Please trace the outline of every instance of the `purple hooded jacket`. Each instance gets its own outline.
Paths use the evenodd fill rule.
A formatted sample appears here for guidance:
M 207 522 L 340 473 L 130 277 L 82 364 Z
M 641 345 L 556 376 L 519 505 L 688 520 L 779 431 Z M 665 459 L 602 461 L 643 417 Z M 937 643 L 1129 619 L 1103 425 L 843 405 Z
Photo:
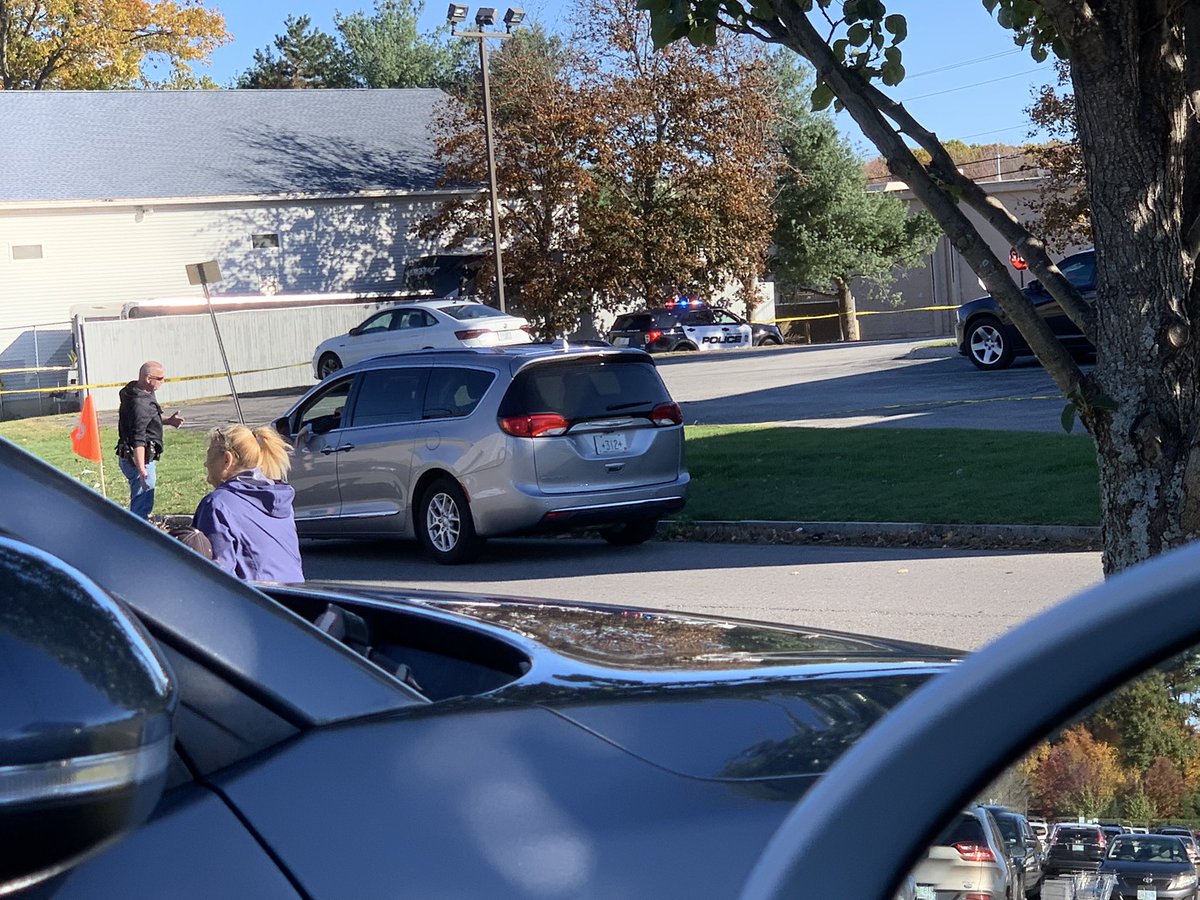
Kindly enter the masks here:
M 227 571 L 245 580 L 296 583 L 304 581 L 293 510 L 294 489 L 286 483 L 269 481 L 258 469 L 241 473 L 213 490 L 200 501 L 194 516 L 194 526 L 208 537 L 212 545 L 215 562 Z

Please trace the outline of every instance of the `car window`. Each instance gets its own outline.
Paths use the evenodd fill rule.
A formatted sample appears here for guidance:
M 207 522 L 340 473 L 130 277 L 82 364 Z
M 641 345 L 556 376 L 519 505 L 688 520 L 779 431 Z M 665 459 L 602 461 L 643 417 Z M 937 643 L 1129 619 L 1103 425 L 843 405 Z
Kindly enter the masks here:
M 498 317 L 505 315 L 497 309 L 482 304 L 472 303 L 464 303 L 440 308 L 440 311 L 449 315 L 458 320 L 468 320 Z
M 701 326 L 713 324 L 713 315 L 712 311 L 705 309 L 688 310 L 682 317 L 682 324 L 686 326 Z
M 415 309 L 406 309 L 395 311 L 393 315 L 391 330 L 407 330 L 426 327 L 426 314 L 423 310 Z
M 648 330 L 655 326 L 655 319 L 653 315 L 648 313 L 637 313 L 618 316 L 612 327 L 615 331 L 641 331 Z
M 1060 270 L 1071 284 L 1080 289 L 1086 289 L 1094 287 L 1095 281 L 1095 253 L 1082 253 L 1063 259 L 1058 265 Z
M 1059 827 L 1055 833 L 1055 843 L 1083 842 L 1096 843 L 1099 837 L 1098 829 L 1063 827 Z
M 391 368 L 364 372 L 359 376 L 360 382 L 351 414 L 351 427 L 358 427 L 408 422 L 420 420 L 425 383 L 428 377 L 429 370 L 425 368 Z
M 743 320 L 726 310 L 718 309 L 712 311 L 713 318 L 716 324 L 721 325 L 738 325 L 743 324 Z
M 1019 823 L 1015 817 L 1007 815 L 997 815 L 995 817 L 997 826 L 1005 842 L 1011 844 L 1016 844 L 1020 842 L 1021 838 Z
M 376 334 L 385 332 L 390 329 L 394 315 L 393 311 L 389 310 L 371 317 L 364 321 L 358 328 L 358 335 Z
M 300 409 L 295 429 L 297 433 L 306 426 L 310 426 L 314 432 L 319 433 L 339 427 L 341 418 L 349 393 L 352 382 L 352 378 L 344 378 L 312 397 L 307 404 Z
M 466 416 L 472 413 L 495 378 L 495 373 L 476 369 L 452 368 L 435 368 L 431 373 L 425 393 L 423 418 L 429 419 Z
M 934 842 L 936 846 L 951 846 L 957 843 L 986 843 L 983 826 L 975 816 L 968 813 L 963 813 L 956 817 Z
M 610 416 L 614 413 L 648 411 L 658 404 L 669 401 L 669 396 L 653 364 L 639 360 L 620 359 L 600 362 L 545 364 L 527 367 L 518 374 L 501 404 L 499 413 L 501 417 L 546 413 L 556 413 L 572 421 L 582 419 Z

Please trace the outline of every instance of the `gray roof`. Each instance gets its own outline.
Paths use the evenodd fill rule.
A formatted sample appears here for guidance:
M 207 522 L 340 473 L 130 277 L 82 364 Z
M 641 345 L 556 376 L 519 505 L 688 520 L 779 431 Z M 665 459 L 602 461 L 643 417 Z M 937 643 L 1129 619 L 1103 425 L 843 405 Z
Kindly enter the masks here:
M 429 127 L 444 93 L 435 89 L 359 90 L 79 91 L 0 91 L 0 201 L 91 200 L 242 195 L 315 194 L 347 195 L 365 191 L 418 191 L 432 189 L 439 171 Z

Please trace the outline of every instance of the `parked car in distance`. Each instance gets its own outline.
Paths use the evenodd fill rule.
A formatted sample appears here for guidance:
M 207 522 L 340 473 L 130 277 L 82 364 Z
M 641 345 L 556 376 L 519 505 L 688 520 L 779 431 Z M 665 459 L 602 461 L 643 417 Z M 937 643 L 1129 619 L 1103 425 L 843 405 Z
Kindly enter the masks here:
M 1197 900 L 1198 885 L 1195 865 L 1186 852 L 1181 839 L 1174 835 L 1125 833 L 1113 839 L 1098 869 L 1099 874 L 1112 874 L 1117 880 L 1116 891 L 1110 896 L 1114 900 Z
M 1125 829 L 1121 825 L 1100 823 L 1100 827 L 1107 840 L 1111 842 L 1113 838 L 1121 834 L 1125 833 Z
M 319 344 L 313 355 L 314 376 L 319 380 L 346 366 L 374 356 L 425 349 L 455 347 L 492 347 L 532 342 L 529 323 L 525 318 L 508 315 L 488 305 L 464 300 L 442 299 L 393 306 L 373 314 L 346 334 L 331 338 Z
M 335 372 L 307 393 L 274 425 L 295 447 L 289 479 L 296 492 L 294 510 L 300 536 L 350 538 L 415 537 L 439 563 L 461 563 L 475 558 L 487 537 L 595 528 L 612 545 L 633 545 L 652 538 L 660 517 L 684 507 L 690 478 L 684 459 L 682 412 L 669 394 L 651 358 L 641 350 L 532 344 L 507 348 L 440 350 L 376 357 Z
M 911 873 L 917 883 L 916 900 L 939 900 L 971 896 L 993 900 L 1020 900 L 1018 886 L 1021 878 L 1006 850 L 1005 841 L 991 812 L 980 805 L 958 813 L 935 840 Z
M 1027 820 L 1030 827 L 1044 848 L 1048 845 L 1049 825 L 1044 819 L 1036 818 Z
M 683 301 L 668 307 L 643 310 L 619 315 L 607 335 L 607 340 L 615 346 L 635 347 L 652 352 L 697 351 L 747 348 L 753 346 L 783 345 L 784 339 L 779 327 L 772 323 L 750 322 L 727 309 L 712 306 L 696 301 Z
M 1061 823 L 1054 828 L 1046 858 L 1045 875 L 1046 879 L 1053 879 L 1065 873 L 1092 871 L 1097 870 L 1107 848 L 1107 839 L 1099 825 Z
M 978 369 L 993 371 L 1008 368 L 1017 356 L 1031 355 L 1032 351 L 997 301 L 990 295 L 961 304 L 956 315 L 956 336 L 959 352 L 968 358 Z M 1081 354 L 1095 351 L 1091 344 L 1061 307 L 1042 286 L 1039 281 L 1033 280 L 1022 289 L 1040 315 L 1046 319 L 1052 330 L 1068 349 Z M 1059 270 L 1079 291 L 1085 300 L 1094 301 L 1096 288 L 1095 251 L 1089 249 L 1066 257 L 1058 263 Z
M 1004 839 L 1007 852 L 1017 870 L 1021 873 L 1020 886 L 1026 896 L 1032 897 L 1040 895 L 1044 872 L 1045 859 L 1042 845 L 1025 817 L 1020 813 L 1001 807 L 987 806 L 986 808 L 991 812 Z
M 957 652 L 813 629 L 604 605 L 473 596 L 346 584 L 255 586 L 241 582 L 93 490 L 0 439 L 0 637 L 6 679 L 37 687 L 7 700 L 0 723 L 0 818 L 6 845 L 0 856 L 0 894 L 54 876 L 38 897 L 366 898 L 371 897 L 736 897 L 766 841 L 821 772 L 907 696 L 957 664 Z
M 1194 863 L 1200 862 L 1200 847 L 1191 829 L 1181 826 L 1168 826 L 1155 827 L 1154 833 L 1179 837 L 1183 843 L 1190 859 Z

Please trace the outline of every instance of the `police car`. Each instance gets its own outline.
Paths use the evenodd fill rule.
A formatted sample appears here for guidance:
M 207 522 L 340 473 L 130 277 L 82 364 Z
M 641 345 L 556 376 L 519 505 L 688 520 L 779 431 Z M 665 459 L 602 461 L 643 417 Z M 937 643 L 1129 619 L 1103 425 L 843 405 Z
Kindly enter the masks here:
M 752 323 L 726 309 L 709 306 L 699 301 L 685 299 L 671 306 L 628 313 L 618 316 L 606 337 L 612 345 L 634 347 L 656 352 L 743 349 L 754 345 L 783 344 L 783 338 L 778 326 L 759 323 Z

